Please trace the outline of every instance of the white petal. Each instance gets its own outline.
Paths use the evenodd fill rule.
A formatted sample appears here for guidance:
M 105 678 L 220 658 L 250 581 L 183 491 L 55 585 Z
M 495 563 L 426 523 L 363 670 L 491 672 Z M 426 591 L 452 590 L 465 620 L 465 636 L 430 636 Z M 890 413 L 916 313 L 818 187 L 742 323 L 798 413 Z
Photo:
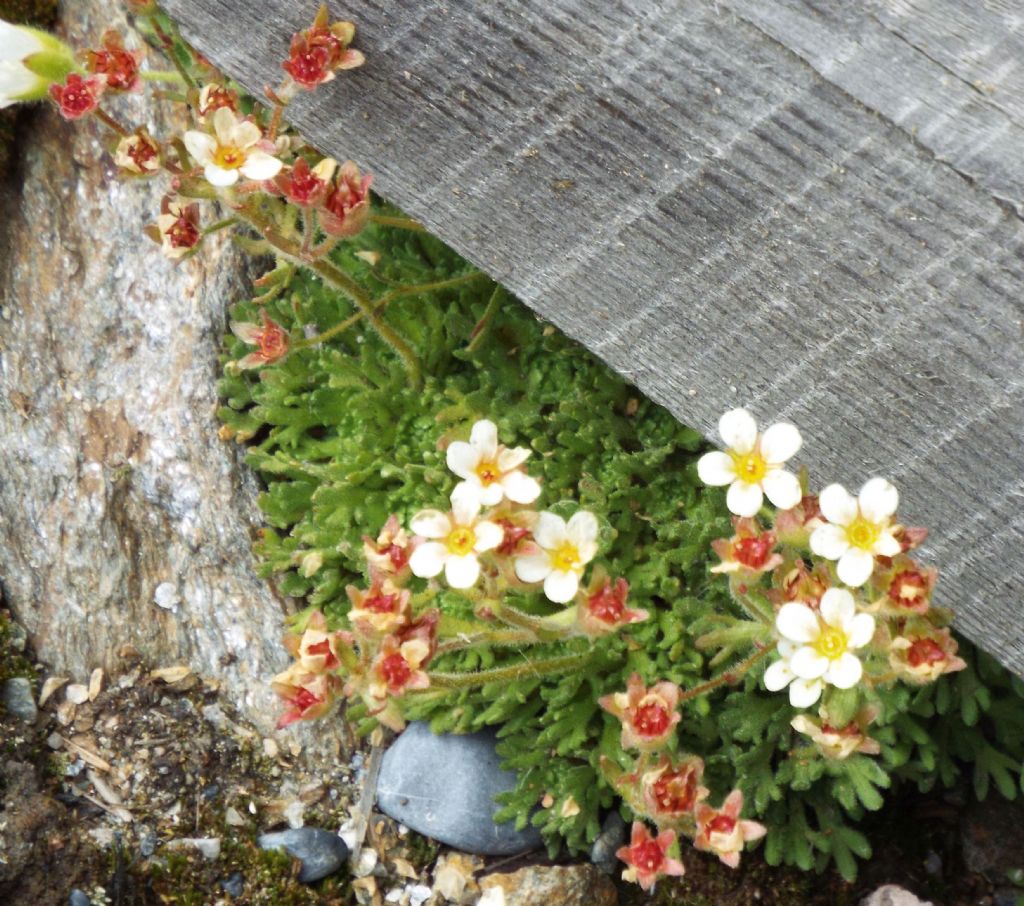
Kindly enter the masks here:
M 442 570 L 449 555 L 448 548 L 439 542 L 426 542 L 416 547 L 410 558 L 410 567 L 415 576 L 426 578 L 430 578 L 439 574 Z
M 228 187 L 235 184 L 239 178 L 239 174 L 238 170 L 229 170 L 223 169 L 208 162 L 204 168 L 204 175 L 207 181 L 213 185 L 219 187 Z
M 703 483 L 710 486 L 723 486 L 731 483 L 736 479 L 735 464 L 731 456 L 721 451 L 712 451 L 702 456 L 697 462 L 698 476 Z
M 541 487 L 537 480 L 521 471 L 513 470 L 504 475 L 500 485 L 508 499 L 516 503 L 527 504 L 534 502 L 540 495 Z
M 477 421 L 471 430 L 470 443 L 480 454 L 482 459 L 489 460 L 494 460 L 497 455 L 498 442 L 496 425 L 491 421 L 486 419 Z
M 18 62 L 0 61 L 0 103 L 6 106 L 31 93 L 37 93 L 47 87 L 48 81 L 32 73 Z
M 847 525 L 857 517 L 858 513 L 857 501 L 841 484 L 833 483 L 823 489 L 819 497 L 819 506 L 824 517 L 830 522 L 836 525 Z
M 567 526 L 567 536 L 580 549 L 595 543 L 599 533 L 599 526 L 596 516 L 589 511 L 581 510 L 573 515 L 569 520 Z
M 808 679 L 816 679 L 824 675 L 829 668 L 830 663 L 828 659 L 820 654 L 810 646 L 803 646 L 795 652 L 790 660 L 790 668 L 797 677 Z
M 243 120 L 236 124 L 231 132 L 230 141 L 225 143 L 244 150 L 253 146 L 262 139 L 262 131 L 253 121 Z
M 552 571 L 544 581 L 544 593 L 549 600 L 556 603 L 566 603 L 572 600 L 578 589 L 578 577 L 575 572 Z
M 809 707 L 819 700 L 823 687 L 821 679 L 809 680 L 797 678 L 790 684 L 789 689 L 790 702 L 793 707 L 800 708 Z
M 738 408 L 725 413 L 719 420 L 719 433 L 727 447 L 740 454 L 746 454 L 753 450 L 757 440 L 757 425 L 751 414 L 746 409 Z
M 820 612 L 822 617 L 827 624 L 835 628 L 845 629 L 856 613 L 856 605 L 852 594 L 847 589 L 831 588 L 824 592 L 820 604 Z
M 895 513 L 898 506 L 899 498 L 897 489 L 884 478 L 874 478 L 866 482 L 859 493 L 858 500 L 861 514 L 872 523 L 884 523 Z
M 238 121 L 233 111 L 229 108 L 225 107 L 221 107 L 214 111 L 212 118 L 212 122 L 219 144 L 226 146 L 231 146 L 235 128 Z
M 797 428 L 789 423 L 778 423 L 768 428 L 762 435 L 760 449 L 762 455 L 767 462 L 773 464 L 780 464 L 785 462 L 798 452 L 802 444 L 802 438 Z
M 0 60 L 20 63 L 27 56 L 46 50 L 43 41 L 28 28 L 22 28 L 0 19 Z
M 481 552 L 493 549 L 500 545 L 504 536 L 504 529 L 497 523 L 485 520 L 482 520 L 476 524 L 474 531 L 476 538 L 476 542 L 474 546 L 474 551 Z
M 486 486 L 480 485 L 476 486 L 476 492 L 478 495 L 480 502 L 483 506 L 494 506 L 500 502 L 504 495 L 502 483 L 495 482 Z
M 598 550 L 598 546 L 597 542 L 591 541 L 587 541 L 577 544 L 577 551 L 581 563 L 589 563 L 594 557 Z
M 455 441 L 449 445 L 446 455 L 447 466 L 455 474 L 463 478 L 476 478 L 476 469 L 480 461 L 480 456 L 477 450 L 470 444 L 462 441 Z
M 449 556 L 445 564 L 445 579 L 451 588 L 463 589 L 472 587 L 478 580 L 480 573 L 480 567 L 479 562 L 475 554 L 469 554 L 462 556 Z
M 529 583 L 541 582 L 551 573 L 552 569 L 549 557 L 545 554 L 531 554 L 518 557 L 515 561 L 515 573 L 521 581 Z
M 763 493 L 759 484 L 751 484 L 737 479 L 731 484 L 727 493 L 726 504 L 730 512 L 741 517 L 752 517 L 757 514 L 763 504 Z
M 565 522 L 561 517 L 547 511 L 543 511 L 539 515 L 537 525 L 534 531 L 534 538 L 540 546 L 546 549 L 555 549 L 567 539 L 567 530 Z
M 869 643 L 873 638 L 875 630 L 875 620 L 869 613 L 859 613 L 851 620 L 848 632 L 848 647 L 852 649 L 858 649 Z
M 204 165 L 210 161 L 216 148 L 216 141 L 212 136 L 204 132 L 192 130 L 184 132 L 183 141 L 188 152 L 197 164 Z
M 841 689 L 849 689 L 858 683 L 863 673 L 863 668 L 859 659 L 848 652 L 831 663 L 825 678 L 827 682 Z
M 253 150 L 247 156 L 245 162 L 240 169 L 242 174 L 248 179 L 259 181 L 263 181 L 271 179 L 281 171 L 283 165 L 280 160 L 265 152 L 258 150 Z
M 859 548 L 850 548 L 840 557 L 837 566 L 837 571 L 840 581 L 851 587 L 858 587 L 864 584 L 872 574 L 874 567 L 874 558 L 872 554 Z
M 452 520 L 455 525 L 470 526 L 475 522 L 481 507 L 480 488 L 467 482 L 462 482 L 454 489 L 450 498 L 452 506 Z
M 781 659 L 772 663 L 766 670 L 764 676 L 764 683 L 767 690 L 772 691 L 779 691 L 787 685 L 794 679 L 794 675 L 786 660 Z
M 808 643 L 817 640 L 820 634 L 820 626 L 818 618 L 810 608 L 803 604 L 791 602 L 782 606 L 776 617 L 776 627 L 778 631 L 784 638 L 801 643 Z
M 893 534 L 891 530 L 887 528 L 882 531 L 878 539 L 873 547 L 873 552 L 877 555 L 890 557 L 894 557 L 901 552 L 902 548 L 900 543 Z
M 830 560 L 838 560 L 849 548 L 849 543 L 844 529 L 837 525 L 825 524 L 817 527 L 811 534 L 809 542 L 813 553 Z
M 508 472 L 515 469 L 528 459 L 532 452 L 528 448 L 520 447 L 509 449 L 503 449 L 499 452 L 497 461 L 500 472 Z
M 452 523 L 448 514 L 435 509 L 427 509 L 416 514 L 410 522 L 410 527 L 413 533 L 431 539 L 445 538 L 452 531 Z
M 802 498 L 802 492 L 798 478 L 792 473 L 782 469 L 770 469 L 760 482 L 765 494 L 772 503 L 780 509 L 786 510 L 796 506 Z

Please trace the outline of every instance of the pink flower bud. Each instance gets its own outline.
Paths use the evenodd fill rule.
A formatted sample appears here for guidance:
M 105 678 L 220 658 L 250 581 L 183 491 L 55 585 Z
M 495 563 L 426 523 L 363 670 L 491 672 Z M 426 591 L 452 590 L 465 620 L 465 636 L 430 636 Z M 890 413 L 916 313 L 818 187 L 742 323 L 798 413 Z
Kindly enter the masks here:
M 85 80 L 76 73 L 71 73 L 63 85 L 52 84 L 49 89 L 50 96 L 57 104 L 63 117 L 68 121 L 80 118 L 91 113 L 98 107 L 99 99 L 106 87 L 106 75 L 94 75 Z
M 680 689 L 676 684 L 665 681 L 654 684 L 650 689 L 646 688 L 639 674 L 634 673 L 627 682 L 627 692 L 604 696 L 597 703 L 605 710 L 617 717 L 622 723 L 621 745 L 623 749 L 635 748 L 644 751 L 652 751 L 662 748 L 668 741 L 675 727 L 681 718 L 677 711 Z
M 107 90 L 139 92 L 142 86 L 139 68 L 144 55 L 143 51 L 130 51 L 125 48 L 122 36 L 115 30 L 111 29 L 104 33 L 102 40 L 102 50 L 90 50 L 85 53 L 86 67 L 90 73 L 105 76 Z
M 620 848 L 615 855 L 628 866 L 622 875 L 623 880 L 638 883 L 643 890 L 650 890 L 659 878 L 665 876 L 681 876 L 686 872 L 682 862 L 669 856 L 669 851 L 677 839 L 673 830 L 666 830 L 654 837 L 641 822 L 633 822 L 630 845 Z

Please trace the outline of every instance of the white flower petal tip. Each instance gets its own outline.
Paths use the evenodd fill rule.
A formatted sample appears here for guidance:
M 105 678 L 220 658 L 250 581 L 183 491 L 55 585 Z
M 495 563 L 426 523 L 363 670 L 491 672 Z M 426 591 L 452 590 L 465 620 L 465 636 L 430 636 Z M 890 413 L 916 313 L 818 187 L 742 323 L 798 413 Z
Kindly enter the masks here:
M 802 445 L 802 438 L 798 429 L 790 423 L 778 423 L 769 427 L 761 437 L 761 452 L 767 462 L 776 465 L 784 463 L 794 456 L 800 449 Z
M 572 516 L 567 522 L 557 515 L 546 511 L 540 513 L 533 533 L 536 549 L 517 557 L 515 561 L 516 574 L 521 581 L 532 583 L 543 582 L 543 590 L 548 599 L 556 603 L 568 603 L 576 594 L 584 569 L 597 553 L 598 548 L 599 522 L 590 511 L 581 510 Z
M 746 409 L 737 408 L 727 412 L 721 416 L 718 426 L 720 436 L 727 447 L 739 454 L 746 454 L 753 450 L 757 440 L 757 425 L 753 417 Z

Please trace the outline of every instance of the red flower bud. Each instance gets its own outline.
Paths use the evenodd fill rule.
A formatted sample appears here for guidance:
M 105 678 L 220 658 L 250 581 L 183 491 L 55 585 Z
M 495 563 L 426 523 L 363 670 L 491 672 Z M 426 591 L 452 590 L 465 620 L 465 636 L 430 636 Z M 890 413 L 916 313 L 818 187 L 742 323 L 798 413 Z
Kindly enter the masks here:
M 57 104 L 63 117 L 68 120 L 78 119 L 94 111 L 98 107 L 99 99 L 106 87 L 106 75 L 95 75 L 85 79 L 76 73 L 71 73 L 63 85 L 54 84 L 49 87 L 50 96 Z

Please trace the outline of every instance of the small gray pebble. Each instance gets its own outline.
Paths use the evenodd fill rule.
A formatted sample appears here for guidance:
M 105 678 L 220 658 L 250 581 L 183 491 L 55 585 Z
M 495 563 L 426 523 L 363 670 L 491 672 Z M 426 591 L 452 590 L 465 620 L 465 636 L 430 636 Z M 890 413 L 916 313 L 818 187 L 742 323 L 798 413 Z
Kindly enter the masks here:
M 594 842 L 590 854 L 591 861 L 602 871 L 607 874 L 614 874 L 620 865 L 616 852 L 625 844 L 626 836 L 626 826 L 618 811 L 614 810 L 608 814 L 603 823 L 601 832 Z
M 78 889 L 72 889 L 69 898 L 69 906 L 91 906 L 90 898 L 82 891 Z
M 298 879 L 301 883 L 310 883 L 321 879 L 337 871 L 349 857 L 349 849 L 343 840 L 336 834 L 325 830 L 308 827 L 301 827 L 278 832 L 266 833 L 258 837 L 257 842 L 262 849 L 282 849 L 302 862 L 302 866 Z
M 940 877 L 942 874 L 943 865 L 941 857 L 934 851 L 929 851 L 926 858 L 924 867 L 926 872 L 933 877 Z
M 27 644 L 27 630 L 18 623 L 12 621 L 9 625 L 9 643 L 17 652 L 24 652 Z
M 26 722 L 34 722 L 39 713 L 34 699 L 32 683 L 25 677 L 12 677 L 4 683 L 2 693 L 2 702 L 7 712 Z
M 147 858 L 153 855 L 157 846 L 158 838 L 154 831 L 147 829 L 143 834 L 140 840 L 139 847 L 140 852 L 143 857 Z
M 211 784 L 202 790 L 202 796 L 206 801 L 211 801 L 219 795 L 220 791 L 219 785 L 215 784 Z
M 236 871 L 227 878 L 220 881 L 221 888 L 234 899 L 242 896 L 244 892 L 244 876 L 240 871 Z

